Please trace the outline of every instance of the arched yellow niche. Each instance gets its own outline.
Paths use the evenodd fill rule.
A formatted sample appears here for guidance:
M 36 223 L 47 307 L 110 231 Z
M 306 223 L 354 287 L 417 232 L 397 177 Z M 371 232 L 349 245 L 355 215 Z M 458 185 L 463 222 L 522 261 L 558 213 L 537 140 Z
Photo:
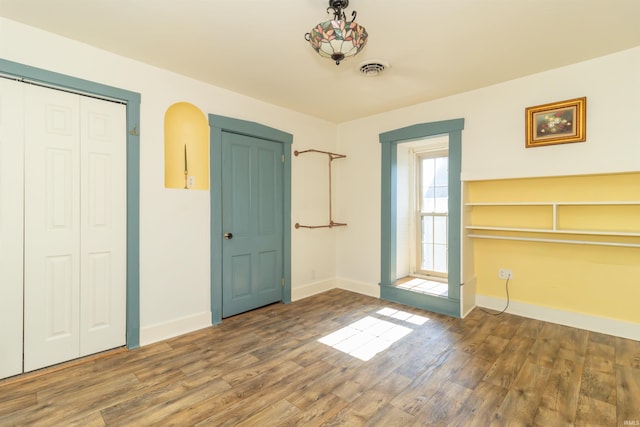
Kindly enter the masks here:
M 165 113 L 164 130 L 165 188 L 209 190 L 209 128 L 206 116 L 199 108 L 192 104 L 185 102 L 180 102 L 169 107 Z

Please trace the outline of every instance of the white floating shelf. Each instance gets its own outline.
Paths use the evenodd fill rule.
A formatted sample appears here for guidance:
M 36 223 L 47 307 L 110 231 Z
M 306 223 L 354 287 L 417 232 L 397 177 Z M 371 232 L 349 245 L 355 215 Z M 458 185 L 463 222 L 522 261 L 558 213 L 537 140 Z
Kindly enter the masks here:
M 530 228 L 508 227 L 482 226 L 477 226 L 471 225 L 464 228 L 474 230 L 500 231 L 507 232 L 545 233 L 558 234 L 590 235 L 611 236 L 640 237 L 640 232 L 613 231 L 599 230 L 583 230 L 561 229 L 548 229 Z
M 613 206 L 628 205 L 640 205 L 640 201 L 589 201 L 585 202 L 581 201 L 572 201 L 570 202 L 473 202 L 465 203 L 465 206 L 596 206 L 609 205 Z
M 563 243 L 579 245 L 589 245 L 606 246 L 623 247 L 640 248 L 640 243 L 607 242 L 605 241 L 589 241 L 566 239 L 531 238 L 526 237 L 499 236 L 495 235 L 468 234 L 467 236 L 473 238 L 501 240 L 523 241 L 553 243 Z

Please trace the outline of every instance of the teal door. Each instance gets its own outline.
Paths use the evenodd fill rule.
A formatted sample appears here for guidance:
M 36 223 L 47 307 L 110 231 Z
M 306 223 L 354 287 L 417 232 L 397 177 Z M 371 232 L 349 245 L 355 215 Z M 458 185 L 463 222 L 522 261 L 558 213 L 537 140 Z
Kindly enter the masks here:
M 222 317 L 227 317 L 282 300 L 283 262 L 283 151 L 281 143 L 222 131 L 222 238 Z

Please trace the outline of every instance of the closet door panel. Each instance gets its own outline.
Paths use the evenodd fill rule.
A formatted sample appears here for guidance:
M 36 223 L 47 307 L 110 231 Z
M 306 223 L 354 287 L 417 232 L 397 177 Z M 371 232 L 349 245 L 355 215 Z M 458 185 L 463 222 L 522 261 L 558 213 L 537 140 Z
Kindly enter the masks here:
M 24 136 L 23 83 L 0 78 L 0 379 L 22 373 L 23 297 L 23 158 Z
M 80 350 L 81 356 L 126 345 L 126 106 L 119 104 L 81 97 L 81 210 L 82 214 L 81 243 L 81 286 L 80 323 L 81 327 Z
M 24 370 L 28 371 L 79 357 L 80 239 L 80 149 L 79 96 L 67 93 L 34 86 L 26 86 L 25 121 L 29 124 L 25 128 L 25 173 L 24 192 L 25 196 L 24 237 L 25 252 L 24 265 Z

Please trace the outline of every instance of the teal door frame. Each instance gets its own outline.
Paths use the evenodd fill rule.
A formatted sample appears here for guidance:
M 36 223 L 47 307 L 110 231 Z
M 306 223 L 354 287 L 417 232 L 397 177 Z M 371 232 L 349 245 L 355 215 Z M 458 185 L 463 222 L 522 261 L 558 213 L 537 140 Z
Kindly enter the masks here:
M 212 324 L 218 324 L 222 322 L 222 256 L 223 247 L 222 242 L 223 237 L 222 220 L 222 132 L 229 132 L 272 141 L 283 144 L 283 271 L 284 282 L 282 292 L 282 302 L 291 303 L 291 147 L 293 140 L 293 135 L 258 123 L 216 115 L 209 114 L 210 136 L 210 237 L 211 299 Z
M 127 236 L 126 240 L 127 260 L 126 287 L 126 337 L 127 347 L 131 349 L 140 347 L 140 315 L 139 268 L 139 232 L 140 192 L 139 188 L 140 152 L 140 111 L 141 95 L 138 93 L 77 78 L 6 60 L 0 58 L 0 74 L 19 81 L 24 81 L 49 87 L 69 90 L 76 93 L 94 95 L 99 98 L 105 98 L 119 101 L 126 104 L 127 184 Z
M 464 127 L 464 118 L 443 121 L 418 124 L 379 134 L 382 152 L 381 211 L 381 277 L 380 284 L 381 298 L 460 318 L 461 254 L 461 137 L 461 133 Z M 397 145 L 403 143 L 447 134 L 449 138 L 449 197 L 448 201 L 449 215 L 448 254 L 448 297 L 444 297 L 413 292 L 393 286 L 397 279 L 396 272 L 397 180 Z

